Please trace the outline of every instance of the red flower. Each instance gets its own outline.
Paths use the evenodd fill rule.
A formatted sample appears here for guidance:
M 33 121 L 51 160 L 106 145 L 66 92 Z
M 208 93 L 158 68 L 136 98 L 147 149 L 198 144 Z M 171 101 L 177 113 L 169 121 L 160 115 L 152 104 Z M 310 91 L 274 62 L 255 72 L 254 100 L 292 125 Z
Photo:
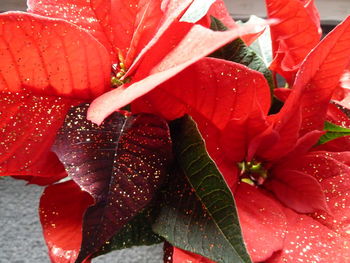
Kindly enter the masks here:
M 3 94 L 0 106 L 4 109 L 11 108 L 2 116 L 4 121 L 0 135 L 3 140 L 2 148 L 1 171 L 3 175 L 44 176 L 43 180 L 29 177 L 32 183 L 50 184 L 66 176 L 63 167 L 54 154 L 50 153 L 52 143 L 69 107 L 84 101 L 90 101 L 107 91 L 94 105 L 102 104 L 103 113 L 97 115 L 100 123 L 110 113 L 145 93 L 224 44 L 232 40 L 245 31 L 239 27 L 227 32 L 214 32 L 202 26 L 179 21 L 192 0 L 172 1 L 52 1 L 46 1 L 29 1 L 29 11 L 36 14 L 11 12 L 0 15 L 1 38 L 4 40 L 0 46 L 0 90 Z M 82 215 L 89 203 L 84 198 L 84 193 L 75 191 L 75 187 L 68 183 L 51 186 L 47 189 L 41 203 L 41 219 L 52 260 L 65 262 L 74 259 L 80 244 L 81 221 Z M 69 207 L 65 201 L 56 198 L 61 189 L 74 193 L 76 200 L 85 200 L 74 204 L 75 208 Z M 113 69 L 113 83 L 122 86 L 112 91 L 110 87 L 110 70 Z M 67 236 L 62 236 L 61 229 L 68 229 Z M 214 7 L 211 12 L 218 11 L 220 7 Z M 50 167 L 47 162 L 53 162 Z M 120 10 L 124 10 L 121 16 Z
M 112 1 L 108 0 L 74 1 L 64 0 L 47 0 L 41 1 L 31 0 L 27 3 L 32 14 L 16 12 L 0 14 L 0 33 L 2 40 L 0 44 L 0 90 L 2 94 L 0 103 L 2 128 L 0 133 L 1 147 L 0 171 L 2 175 L 29 175 L 51 177 L 56 173 L 47 170 L 47 156 L 57 130 L 61 125 L 68 108 L 82 101 L 90 102 L 98 96 L 104 94 L 93 102 L 90 110 L 89 119 L 99 123 L 112 112 L 151 90 L 158 85 L 224 44 L 236 37 L 246 29 L 236 28 L 227 32 L 214 32 L 202 26 L 179 21 L 192 0 L 151 1 L 147 0 Z M 110 86 L 111 71 L 113 71 L 113 83 L 121 87 L 114 89 Z M 61 170 L 60 162 L 55 162 L 55 171 Z M 50 157 L 51 162 L 56 157 Z
M 155 1 L 144 0 L 140 1 L 115 1 L 111 3 L 110 0 L 86 2 L 82 1 L 77 4 L 67 0 L 45 1 L 30 0 L 29 5 L 29 11 L 52 17 L 65 18 L 90 32 L 111 52 L 115 70 L 115 83 L 121 86 L 104 94 L 93 102 L 88 113 L 88 118 L 94 122 L 99 124 L 111 113 L 150 91 L 160 84 L 224 44 L 234 39 L 243 31 L 237 27 L 227 32 L 214 32 L 199 25 L 181 22 L 181 17 L 185 9 L 193 2 L 188 0 L 163 2 L 159 0 Z M 122 16 L 120 10 L 125 10 Z M 80 15 L 77 20 L 76 14 Z
M 147 110 L 160 113 L 169 118 L 176 118 L 188 112 L 197 122 L 211 156 L 217 164 L 234 193 L 245 240 L 253 261 L 280 262 L 312 261 L 329 262 L 344 262 L 349 260 L 349 223 L 350 215 L 348 194 L 350 185 L 349 176 L 349 152 L 329 152 L 313 148 L 321 135 L 329 103 L 333 92 L 337 87 L 339 78 L 349 62 L 350 18 L 347 18 L 310 53 L 300 67 L 295 80 L 292 91 L 281 111 L 275 115 L 267 115 L 269 105 L 268 88 L 261 75 L 237 64 L 206 59 L 181 73 L 178 78 L 186 79 L 197 72 L 210 72 L 209 76 L 202 76 L 200 82 L 185 84 L 182 90 L 171 90 L 173 78 L 133 104 L 135 111 Z

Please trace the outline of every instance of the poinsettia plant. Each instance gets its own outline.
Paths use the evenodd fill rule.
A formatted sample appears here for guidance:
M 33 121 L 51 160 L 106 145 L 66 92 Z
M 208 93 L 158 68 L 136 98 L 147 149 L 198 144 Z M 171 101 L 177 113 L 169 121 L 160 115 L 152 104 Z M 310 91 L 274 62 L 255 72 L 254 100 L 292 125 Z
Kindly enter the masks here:
M 253 19 L 243 24 L 232 19 L 222 0 L 28 0 L 28 12 L 9 12 L 0 14 L 0 120 L 0 176 L 11 176 L 45 187 L 40 201 L 39 214 L 50 259 L 55 263 L 89 262 L 99 255 L 127 247 L 164 243 L 164 263 L 209 262 L 232 263 L 265 262 L 350 262 L 350 151 L 349 88 L 346 80 L 350 63 L 350 16 L 322 38 L 319 15 L 314 1 L 292 0 L 265 0 L 268 20 Z M 284 79 L 283 86 L 276 78 Z

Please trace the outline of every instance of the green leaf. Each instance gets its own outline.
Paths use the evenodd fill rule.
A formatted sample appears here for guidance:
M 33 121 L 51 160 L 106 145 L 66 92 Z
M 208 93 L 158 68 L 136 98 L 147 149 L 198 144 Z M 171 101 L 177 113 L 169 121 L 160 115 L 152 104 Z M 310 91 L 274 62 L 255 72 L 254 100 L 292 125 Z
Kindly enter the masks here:
M 266 66 L 271 64 L 272 60 L 273 60 L 272 55 L 272 44 L 271 37 L 270 28 L 271 27 L 267 26 L 264 31 L 250 46 L 250 47 L 255 53 L 261 57 L 264 62 Z M 251 23 L 256 24 L 260 23 L 265 20 L 254 15 L 251 15 L 247 23 Z
M 94 257 L 104 254 L 108 253 L 114 250 L 118 250 L 131 247 L 136 246 L 152 245 L 160 243 L 164 241 L 162 237 L 153 232 L 152 227 L 157 215 L 157 208 L 154 206 L 148 208 L 141 212 L 130 221 L 112 238 L 108 241 Z
M 249 68 L 257 71 L 262 73 L 265 77 L 272 91 L 274 87 L 274 83 L 272 73 L 268 68 L 265 63 L 263 59 L 256 53 L 255 53 L 253 49 L 249 47 L 240 39 L 237 39 L 232 42 L 228 44 L 211 54 L 212 57 L 223 59 L 245 65 Z M 211 16 L 211 29 L 215 31 L 226 31 L 227 27 L 219 20 Z
M 183 16 L 181 17 L 180 22 L 196 23 L 197 22 L 206 15 L 211 6 L 215 1 L 216 0 L 194 0 Z
M 339 126 L 329 122 L 325 122 L 324 129 L 326 131 L 327 131 L 319 140 L 318 145 L 324 144 L 328 142 L 341 137 L 348 136 L 350 135 L 350 129 Z
M 162 236 L 173 245 L 178 247 L 204 256 L 220 263 L 245 263 L 251 261 L 244 244 L 240 227 L 234 199 L 221 174 L 213 161 L 211 160 L 206 151 L 204 142 L 197 129 L 196 125 L 190 117 L 187 116 L 176 122 L 173 128 L 173 137 L 175 152 L 178 163 L 178 172 L 172 175 L 173 180 L 169 187 L 169 191 L 165 195 L 166 204 L 162 207 L 159 217 L 153 227 L 154 231 Z

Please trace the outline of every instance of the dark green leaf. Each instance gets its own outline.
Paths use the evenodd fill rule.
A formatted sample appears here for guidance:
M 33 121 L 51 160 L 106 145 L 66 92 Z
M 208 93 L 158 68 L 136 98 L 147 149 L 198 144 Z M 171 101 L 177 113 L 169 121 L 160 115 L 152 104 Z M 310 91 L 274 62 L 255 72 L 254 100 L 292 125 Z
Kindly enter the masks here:
M 181 248 L 204 256 L 220 263 L 236 263 L 251 262 L 243 241 L 234 199 L 221 174 L 214 163 L 207 154 L 205 147 L 204 142 L 199 133 L 196 125 L 190 117 L 183 117 L 175 126 L 172 130 L 179 171 L 171 176 L 173 180 L 169 187 L 169 191 L 165 195 L 166 204 L 162 209 L 159 217 L 153 227 L 154 231 L 162 236 L 173 245 Z
M 327 131 L 319 140 L 318 144 L 320 145 L 341 137 L 348 136 L 350 135 L 350 129 L 339 126 L 329 122 L 325 122 L 324 129 L 326 131 Z
M 273 59 L 272 56 L 272 44 L 270 28 L 269 26 L 266 26 L 264 30 L 260 36 L 249 46 L 257 55 L 261 57 L 265 64 L 266 65 L 270 65 Z M 251 15 L 249 19 L 246 23 L 251 24 L 258 24 L 264 22 L 265 20 L 254 15 Z
M 211 54 L 212 57 L 223 59 L 234 62 L 242 64 L 252 69 L 262 73 L 265 77 L 269 84 L 271 91 L 274 87 L 273 77 L 271 72 L 266 65 L 261 57 L 257 54 L 240 39 L 237 39 L 232 42 L 228 44 Z M 217 31 L 226 31 L 227 27 L 219 20 L 211 16 L 212 21 L 211 24 L 211 29 Z
M 148 205 L 166 176 L 168 165 L 171 160 L 172 149 L 169 130 L 166 121 L 154 115 L 145 114 L 126 116 L 119 113 L 114 113 L 100 126 L 95 125 L 86 119 L 87 105 L 73 108 L 66 118 L 64 126 L 60 131 L 55 142 L 54 150 L 66 168 L 67 172 L 77 184 L 94 198 L 95 204 L 87 209 L 84 216 L 83 227 L 83 238 L 79 256 L 76 262 L 81 262 L 96 252 L 128 222 Z

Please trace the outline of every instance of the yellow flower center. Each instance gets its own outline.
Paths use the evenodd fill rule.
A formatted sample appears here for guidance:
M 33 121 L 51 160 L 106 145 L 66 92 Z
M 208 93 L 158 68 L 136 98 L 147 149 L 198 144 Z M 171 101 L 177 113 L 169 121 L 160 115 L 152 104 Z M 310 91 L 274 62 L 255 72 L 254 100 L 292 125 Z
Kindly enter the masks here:
M 112 69 L 113 75 L 111 79 L 111 85 L 115 87 L 117 87 L 130 82 L 131 78 L 130 77 L 124 78 L 125 75 L 127 71 L 127 67 L 126 69 L 124 58 L 119 50 L 118 49 L 118 53 L 119 63 L 114 64 L 112 65 Z
M 253 186 L 258 186 L 263 185 L 268 176 L 267 174 L 267 170 L 263 167 L 262 163 L 254 160 L 249 162 L 244 161 L 237 164 L 241 172 L 240 173 L 240 181 L 249 184 Z

